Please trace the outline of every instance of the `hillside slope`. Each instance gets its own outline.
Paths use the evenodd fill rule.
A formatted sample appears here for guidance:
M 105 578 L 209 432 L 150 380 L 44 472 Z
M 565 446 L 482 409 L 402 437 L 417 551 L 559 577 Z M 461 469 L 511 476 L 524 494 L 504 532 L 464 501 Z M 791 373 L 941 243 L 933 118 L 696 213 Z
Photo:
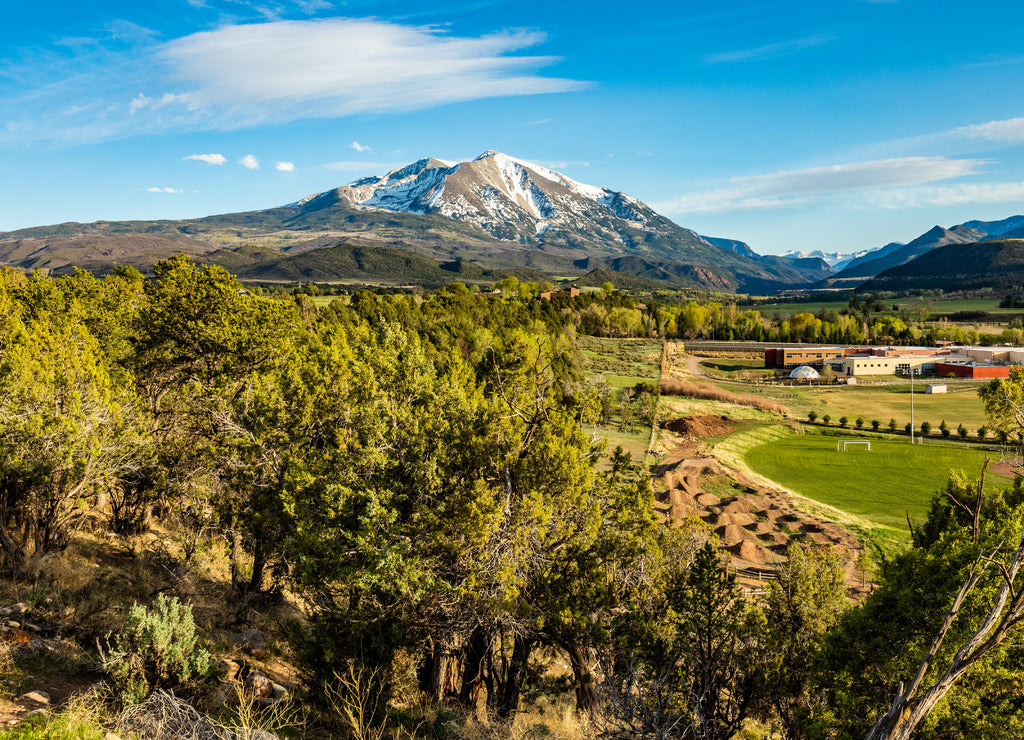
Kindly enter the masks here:
M 939 247 L 906 264 L 893 267 L 881 273 L 863 285 L 863 289 L 869 291 L 947 288 L 953 284 L 958 288 L 972 290 L 981 288 L 1008 289 L 1024 285 L 1024 239 L 1002 239 L 965 244 L 955 244 Z

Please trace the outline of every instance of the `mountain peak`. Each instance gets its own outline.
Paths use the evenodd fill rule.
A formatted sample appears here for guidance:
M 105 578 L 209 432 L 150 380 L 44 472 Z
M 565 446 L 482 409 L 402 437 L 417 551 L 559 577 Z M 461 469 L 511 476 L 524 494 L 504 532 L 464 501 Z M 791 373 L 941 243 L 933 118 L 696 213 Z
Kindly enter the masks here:
M 607 188 L 583 184 L 552 170 L 493 150 L 488 150 L 471 161 L 457 163 L 426 157 L 382 175 L 363 178 L 326 193 L 315 195 L 293 204 L 307 211 L 342 202 L 356 208 L 439 215 L 476 225 L 495 238 L 524 244 L 565 240 L 574 243 L 592 243 L 610 251 L 627 251 L 634 245 L 649 241 L 653 232 L 662 236 L 685 234 L 684 241 L 700 242 L 694 233 L 677 226 L 635 199 Z

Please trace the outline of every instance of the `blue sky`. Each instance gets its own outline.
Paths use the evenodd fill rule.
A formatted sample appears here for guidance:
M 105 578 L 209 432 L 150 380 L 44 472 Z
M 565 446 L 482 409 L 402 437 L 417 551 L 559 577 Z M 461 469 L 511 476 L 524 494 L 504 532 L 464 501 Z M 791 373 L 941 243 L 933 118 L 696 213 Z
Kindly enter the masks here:
M 911 239 L 937 223 L 946 226 L 972 219 L 997 219 L 1024 212 L 1024 47 L 1020 42 L 1024 4 L 1009 1 L 861 0 L 773 3 L 758 1 L 592 3 L 480 0 L 440 8 L 401 0 L 163 0 L 158 3 L 55 1 L 5 4 L 0 26 L 0 231 L 67 221 L 180 218 L 276 206 L 428 155 L 460 161 L 492 149 L 546 165 L 583 182 L 625 191 L 699 233 L 741 239 L 762 253 L 802 250 L 850 251 Z

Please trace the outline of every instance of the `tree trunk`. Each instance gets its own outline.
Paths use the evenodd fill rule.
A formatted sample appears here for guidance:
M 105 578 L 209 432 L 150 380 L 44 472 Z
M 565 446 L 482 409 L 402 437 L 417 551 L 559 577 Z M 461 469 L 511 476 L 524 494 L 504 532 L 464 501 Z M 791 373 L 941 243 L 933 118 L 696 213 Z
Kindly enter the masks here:
M 421 690 L 432 697 L 435 702 L 440 702 L 448 698 L 459 696 L 459 670 L 461 650 L 459 646 L 459 640 L 454 637 L 448 637 L 438 643 L 434 643 L 421 669 L 419 678 Z
M 485 679 L 487 658 L 488 658 L 491 639 L 489 634 L 483 627 L 477 626 L 471 634 L 468 643 L 464 652 L 461 685 L 458 695 L 458 703 L 467 709 L 476 707 L 481 684 Z
M 500 687 L 497 705 L 497 713 L 500 719 L 511 719 L 518 710 L 522 683 L 526 676 L 529 656 L 532 650 L 532 642 L 525 637 L 517 634 L 514 639 L 513 652 L 503 681 Z
M 252 574 L 246 589 L 246 594 L 253 593 L 258 593 L 263 590 L 264 576 L 264 572 L 267 561 L 264 544 L 264 539 L 258 535 L 255 540 L 253 559 Z
M 231 536 L 230 547 L 230 568 L 232 584 L 237 591 L 241 591 L 241 586 L 242 578 L 241 574 L 242 568 L 242 535 L 237 532 L 233 532 Z
M 567 653 L 573 673 L 577 712 L 594 718 L 598 704 L 593 673 L 590 668 L 590 651 L 588 647 L 573 640 L 569 640 L 562 643 L 562 647 Z
M 4 569 L 8 572 L 15 575 L 20 575 L 24 574 L 26 562 L 26 555 L 24 545 L 16 541 L 11 535 L 5 523 L 0 522 L 0 548 L 2 548 L 4 557 Z

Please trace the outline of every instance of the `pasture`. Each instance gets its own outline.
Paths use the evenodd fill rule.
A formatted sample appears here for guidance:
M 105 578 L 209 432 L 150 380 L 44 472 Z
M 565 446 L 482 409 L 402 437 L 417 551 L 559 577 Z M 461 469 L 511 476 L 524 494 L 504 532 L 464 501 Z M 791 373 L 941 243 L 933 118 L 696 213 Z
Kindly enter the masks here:
M 885 429 L 890 419 L 894 417 L 900 430 L 911 420 L 911 385 L 901 381 L 889 385 L 825 386 L 752 385 L 741 389 L 731 384 L 721 386 L 730 390 L 775 401 L 787 407 L 793 416 L 804 420 L 812 409 L 821 417 L 828 414 L 836 425 L 840 417 L 847 416 L 852 424 L 856 418 L 862 417 L 869 428 L 871 420 L 878 419 Z M 914 383 L 914 423 L 917 428 L 927 419 L 936 430 L 943 419 L 955 430 L 961 422 L 973 436 L 979 427 L 988 423 L 983 404 L 976 392 L 982 383 L 949 384 L 949 393 L 931 395 L 925 393 L 925 385 L 929 382 L 943 383 L 943 378 L 930 381 L 921 380 Z
M 780 437 L 750 448 L 743 457 L 751 470 L 804 496 L 873 523 L 906 532 L 908 514 L 912 521 L 921 522 L 926 517 L 932 495 L 944 486 L 951 470 L 961 469 L 972 479 L 980 474 L 985 453 L 977 449 L 908 444 L 907 440 L 871 439 L 871 452 L 858 445 L 845 452 L 836 451 L 837 440 L 845 438 L 828 435 L 804 434 Z M 986 482 L 987 486 L 1009 486 L 1012 479 L 989 472 Z

